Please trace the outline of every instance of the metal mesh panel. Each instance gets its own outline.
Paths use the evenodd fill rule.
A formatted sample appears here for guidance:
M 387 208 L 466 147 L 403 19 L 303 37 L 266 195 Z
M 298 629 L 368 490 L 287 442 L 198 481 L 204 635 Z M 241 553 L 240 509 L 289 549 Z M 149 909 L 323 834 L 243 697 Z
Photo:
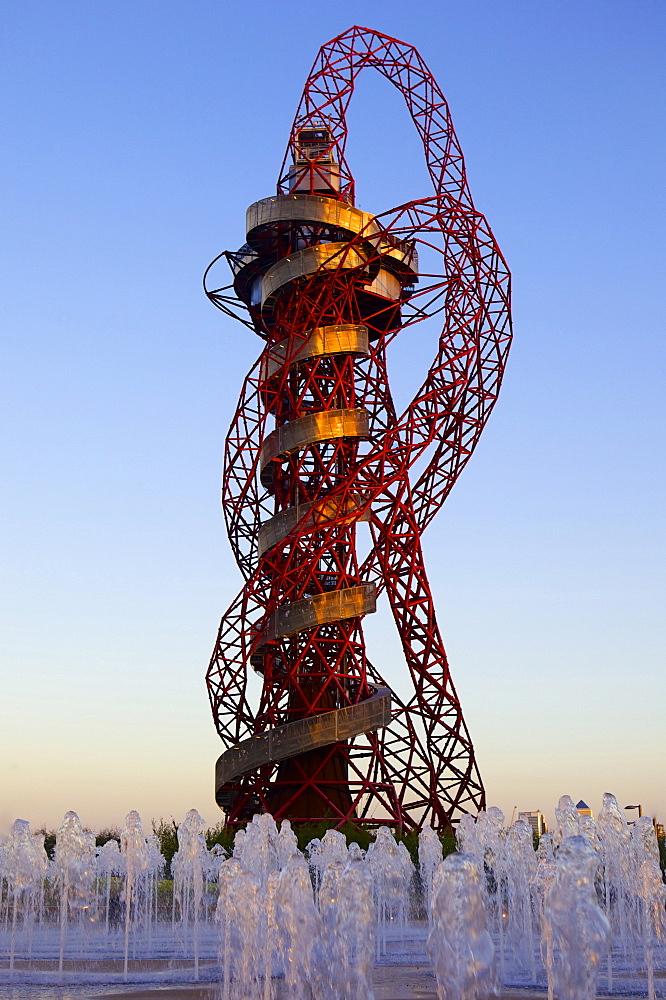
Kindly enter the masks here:
M 261 451 L 260 466 L 263 471 L 265 466 L 280 455 L 287 454 L 307 445 L 329 440 L 347 437 L 367 437 L 369 432 L 369 415 L 365 409 L 334 409 L 309 414 L 286 423 L 272 431 L 265 440 Z
M 374 584 L 364 584 L 359 586 L 336 591 L 327 592 L 280 607 L 273 613 L 261 637 L 266 641 L 292 635 L 309 628 L 374 612 L 376 608 L 376 588 Z
M 255 770 L 264 764 L 288 758 L 310 750 L 352 738 L 363 733 L 371 732 L 389 724 L 391 717 L 391 692 L 383 687 L 364 702 L 290 723 L 272 730 L 267 734 L 249 739 L 228 750 L 218 758 L 216 769 L 216 784 L 218 788 L 242 774 Z
M 349 270 L 365 266 L 367 256 L 357 247 L 352 248 L 346 243 L 330 242 L 307 248 L 279 261 L 270 268 L 262 280 L 261 293 L 261 301 L 262 311 L 273 307 L 277 295 L 286 284 L 315 273 L 321 269 L 330 271 Z
M 264 198 L 250 205 L 246 213 L 246 230 L 249 242 L 252 243 L 252 232 L 259 227 L 282 221 L 299 221 L 323 224 L 342 230 L 350 235 L 359 234 L 362 230 L 370 235 L 381 232 L 379 225 L 374 223 L 372 215 L 339 200 L 316 195 L 297 195 L 299 196 Z
M 356 513 L 363 499 L 349 496 L 345 499 L 337 499 L 322 503 L 321 501 L 305 504 L 282 511 L 262 524 L 257 535 L 259 556 L 264 554 L 290 534 L 300 520 L 305 517 L 304 526 L 308 528 L 324 526 L 334 521 L 341 523 L 346 515 L 352 520 L 359 522 L 370 520 L 371 514 L 369 509 L 360 514 Z M 312 514 L 305 519 L 306 513 L 311 510 Z
M 369 350 L 368 343 L 369 339 L 367 327 L 360 325 L 345 324 L 320 327 L 315 328 L 301 347 L 290 359 L 290 364 L 295 364 L 313 357 L 343 353 L 367 354 Z M 267 379 L 283 368 L 287 357 L 289 343 L 288 338 L 275 345 L 262 361 L 261 374 L 262 381 Z

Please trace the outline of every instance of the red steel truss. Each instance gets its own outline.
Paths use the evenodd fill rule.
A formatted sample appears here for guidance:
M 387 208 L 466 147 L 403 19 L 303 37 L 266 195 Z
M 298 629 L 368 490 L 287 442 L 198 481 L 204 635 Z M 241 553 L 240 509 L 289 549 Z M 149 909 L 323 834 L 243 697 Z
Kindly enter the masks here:
M 223 505 L 230 541 L 246 584 L 223 618 L 206 679 L 216 725 L 226 748 L 216 767 L 216 798 L 234 824 L 262 809 L 293 820 L 380 821 L 411 829 L 430 821 L 437 829 L 484 805 L 484 791 L 446 657 L 423 560 L 421 537 L 469 458 L 497 398 L 511 338 L 510 274 L 485 218 L 475 210 L 467 185 L 464 162 L 444 96 L 415 48 L 365 27 L 353 27 L 322 47 L 308 79 L 292 129 L 275 196 L 255 203 L 247 211 L 247 243 L 237 252 L 224 252 L 209 266 L 204 282 L 210 300 L 264 338 L 263 351 L 245 381 L 225 446 Z M 373 66 L 401 92 L 423 145 L 434 194 L 374 216 L 354 208 L 354 180 L 345 158 L 346 112 L 359 72 Z M 395 412 L 387 375 L 387 348 L 400 330 L 438 313 L 444 321 L 435 357 L 416 395 L 402 415 Z M 385 592 L 401 641 L 411 684 L 408 699 L 398 698 L 366 655 L 362 622 Z M 363 559 L 356 550 L 358 522 L 369 522 L 370 551 Z M 233 283 L 213 288 L 219 261 L 230 264 Z M 258 699 L 250 698 L 248 676 L 257 674 Z M 418 459 L 423 470 L 414 481 L 410 473 Z

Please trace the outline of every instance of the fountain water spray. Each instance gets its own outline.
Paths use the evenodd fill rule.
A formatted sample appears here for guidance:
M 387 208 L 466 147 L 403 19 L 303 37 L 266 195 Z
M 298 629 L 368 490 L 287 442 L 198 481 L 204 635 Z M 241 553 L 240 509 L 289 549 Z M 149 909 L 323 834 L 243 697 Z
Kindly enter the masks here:
M 105 877 L 105 930 L 108 935 L 109 923 L 111 881 L 113 876 L 119 877 L 124 871 L 124 860 L 120 852 L 119 842 L 114 839 L 110 839 L 97 850 L 97 868 L 98 874 Z
M 199 980 L 199 933 L 204 880 L 205 871 L 210 860 L 204 837 L 205 823 L 196 809 L 191 809 L 177 832 L 178 850 L 172 861 L 172 871 L 174 882 L 174 898 L 180 901 L 181 920 L 186 928 L 190 919 L 193 925 L 194 949 L 194 971 L 195 981 Z
M 580 815 L 577 810 L 572 798 L 568 795 L 562 795 L 559 800 L 555 811 L 557 827 L 555 838 L 556 845 L 559 845 L 564 839 L 580 834 Z
M 290 1000 L 311 1000 L 316 976 L 314 961 L 314 950 L 321 933 L 321 919 L 315 904 L 312 884 L 307 863 L 302 855 L 293 853 L 278 878 L 275 893 L 279 923 L 282 934 L 285 982 Z
M 666 892 L 659 864 L 659 848 L 652 821 L 647 817 L 641 817 L 632 829 L 632 844 L 637 876 L 636 880 L 639 909 L 639 925 L 642 934 L 648 982 L 648 1000 L 655 1000 L 654 969 L 654 953 L 655 945 L 663 943 L 666 939 Z
M 531 884 L 533 907 L 541 937 L 541 953 L 543 962 L 546 969 L 552 967 L 552 937 L 550 931 L 550 925 L 544 920 L 544 910 L 545 900 L 555 878 L 556 870 L 553 839 L 550 834 L 546 833 L 541 836 L 537 852 L 537 864 Z M 548 979 L 548 1000 L 553 1000 L 552 978 Z
M 532 829 L 526 821 L 519 819 L 510 829 L 506 838 L 506 858 L 505 869 L 507 900 L 507 930 L 510 943 L 522 967 L 529 970 L 531 982 L 536 985 L 536 969 L 534 945 L 534 917 L 532 903 L 532 882 L 535 875 L 537 864 L 533 843 Z
M 60 943 L 58 971 L 62 975 L 69 913 L 70 909 L 78 915 L 80 923 L 84 910 L 88 908 L 91 902 L 93 884 L 95 873 L 95 839 L 93 834 L 84 831 L 76 812 L 68 811 L 57 831 L 53 867 L 59 884 L 60 904 Z
M 323 985 L 322 1000 L 373 1000 L 372 988 L 376 925 L 372 878 L 369 868 L 358 845 L 351 843 L 345 860 L 333 861 L 325 869 L 319 895 L 319 907 L 322 921 L 321 956 L 320 961 L 323 972 Z
M 419 846 L 418 851 L 419 871 L 424 898 L 424 905 L 428 919 L 431 920 L 431 903 L 433 892 L 433 881 L 435 872 L 443 859 L 443 848 L 439 837 L 430 826 L 424 826 L 419 835 Z M 473 819 L 466 816 L 465 818 Z
M 435 970 L 439 1000 L 478 1000 L 498 991 L 495 969 L 494 946 L 488 929 L 482 878 L 476 857 L 455 851 L 440 864 L 437 875 L 437 889 L 432 902 L 432 927 L 427 943 L 427 952 Z
M 380 827 L 377 832 L 375 841 L 370 846 L 367 853 L 367 862 L 373 881 L 378 924 L 377 945 L 377 957 L 386 952 L 387 942 L 387 933 L 390 926 L 397 927 L 401 934 L 404 928 L 409 904 L 410 888 L 414 874 L 414 867 L 403 843 L 397 843 L 391 831 L 386 827 Z
M 125 920 L 124 943 L 124 960 L 123 975 L 126 982 L 128 977 L 128 968 L 130 929 L 133 923 L 139 923 L 139 912 L 140 892 L 145 873 L 149 863 L 148 847 L 143 834 L 140 816 L 134 809 L 126 817 L 126 824 L 121 833 L 121 850 L 126 878 L 125 883 Z
M 34 919 L 35 907 L 34 890 L 45 874 L 47 858 L 43 851 L 43 838 L 41 852 L 38 844 L 32 836 L 29 823 L 21 819 L 17 819 L 14 824 L 3 854 L 3 875 L 13 900 L 11 924 L 11 934 L 9 971 L 14 972 L 15 947 L 18 907 L 20 897 L 30 896 L 29 903 L 24 906 L 23 925 Z
M 598 903 L 594 881 L 598 863 L 597 854 L 586 839 L 579 834 L 563 839 L 556 853 L 556 875 L 545 898 L 543 918 L 552 945 L 546 957 L 549 988 L 562 1000 L 593 1000 L 596 995 L 596 979 L 598 968 L 610 940 L 610 923 Z
M 262 934 L 262 901 L 261 884 L 256 875 L 241 868 L 239 862 L 234 859 L 224 863 L 221 870 L 220 891 L 217 914 L 224 927 L 222 946 L 220 958 L 224 965 L 222 1000 L 260 1000 L 262 994 L 261 977 L 265 970 L 265 963 L 261 960 L 264 942 Z
M 386 827 L 380 830 L 367 854 L 333 830 L 299 852 L 295 833 L 287 822 L 279 830 L 270 815 L 257 816 L 236 835 L 232 859 L 219 846 L 206 850 L 201 817 L 193 810 L 179 829 L 179 849 L 173 860 L 173 879 L 160 877 L 165 863 L 154 836 L 145 839 L 137 813 L 128 815 L 120 852 L 114 840 L 97 849 L 74 812 L 67 814 L 58 832 L 56 856 L 47 866 L 43 835 L 32 836 L 26 821 L 18 822 L 0 849 L 0 977 L 15 983 L 114 982 L 135 981 L 221 981 L 224 1000 L 273 1000 L 281 975 L 291 995 L 309 1000 L 372 1000 L 373 963 L 423 962 L 429 929 L 431 955 L 442 976 L 465 979 L 464 964 L 452 965 L 456 947 L 479 969 L 479 983 L 491 977 L 474 911 L 462 908 L 459 928 L 449 915 L 455 903 L 453 861 L 439 862 L 443 845 L 429 827 L 420 834 L 418 879 L 406 850 Z M 555 853 L 551 836 L 544 834 L 535 853 L 531 832 L 521 819 L 506 831 L 501 811 L 492 809 L 461 821 L 457 837 L 477 875 L 466 901 L 480 898 L 503 984 L 524 987 L 535 980 L 560 1000 L 590 996 L 596 979 L 608 970 L 601 956 L 611 956 L 608 918 L 615 928 L 615 944 L 609 964 L 619 993 L 646 991 L 655 999 L 666 967 L 665 895 L 654 828 L 647 817 L 628 828 L 615 800 L 607 795 L 599 822 L 573 816 L 571 799 L 559 802 L 557 838 L 577 824 L 592 839 L 564 837 Z M 423 916 L 423 897 L 429 891 L 431 905 L 430 928 Z M 61 972 L 46 971 L 52 962 Z
M 498 807 L 490 807 L 487 811 L 483 811 L 478 814 L 476 822 L 476 836 L 480 854 L 480 863 L 486 874 L 484 885 L 484 899 L 491 916 L 491 924 L 498 938 L 500 976 L 503 983 L 506 977 L 505 956 L 506 921 L 508 916 L 507 903 L 506 838 L 504 813 Z
M 597 828 L 600 846 L 600 857 L 603 873 L 605 909 L 611 928 L 611 935 L 609 939 L 608 966 L 607 978 L 609 992 L 612 988 L 612 954 L 611 950 L 613 939 L 620 945 L 625 960 L 629 952 L 629 941 L 631 917 L 631 897 L 635 880 L 635 870 L 632 857 L 630 829 L 615 796 L 605 792 L 597 821 Z

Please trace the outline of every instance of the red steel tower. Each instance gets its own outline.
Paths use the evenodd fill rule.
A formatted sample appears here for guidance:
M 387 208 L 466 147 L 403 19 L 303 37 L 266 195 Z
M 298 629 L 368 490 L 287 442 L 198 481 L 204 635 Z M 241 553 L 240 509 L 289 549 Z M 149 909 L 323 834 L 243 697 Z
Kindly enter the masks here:
M 355 26 L 322 47 L 311 72 L 294 122 L 276 193 L 247 209 L 247 242 L 239 251 L 222 253 L 208 268 L 203 284 L 211 301 L 263 339 L 261 355 L 247 376 L 226 442 L 222 500 L 229 536 L 245 585 L 222 619 L 207 679 L 214 718 L 225 748 L 216 766 L 216 800 L 234 824 L 262 809 L 293 820 L 378 821 L 412 829 L 428 821 L 440 829 L 462 813 L 484 807 L 484 791 L 448 665 L 422 555 L 421 538 L 469 458 L 497 397 L 511 338 L 509 273 L 486 220 L 474 208 L 446 100 L 415 48 L 375 31 Z M 373 66 L 401 92 L 423 145 L 434 194 L 374 216 L 354 207 L 354 181 L 345 158 L 346 112 L 359 71 Z M 415 397 L 401 415 L 395 412 L 387 375 L 387 348 L 401 330 L 438 313 L 444 322 L 435 357 Z M 398 698 L 366 655 L 362 621 L 383 593 L 394 616 L 411 682 L 409 698 Z M 370 551 L 361 558 L 357 544 L 358 522 L 369 522 Z M 216 265 L 223 259 L 231 266 L 233 283 L 215 288 Z M 260 693 L 252 699 L 247 681 L 253 671 Z M 417 459 L 422 472 L 409 478 Z

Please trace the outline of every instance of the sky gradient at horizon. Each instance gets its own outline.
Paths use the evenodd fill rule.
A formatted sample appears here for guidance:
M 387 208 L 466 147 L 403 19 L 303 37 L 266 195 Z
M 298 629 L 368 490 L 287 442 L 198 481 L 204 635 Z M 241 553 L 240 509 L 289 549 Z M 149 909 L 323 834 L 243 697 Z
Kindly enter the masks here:
M 500 399 L 473 458 L 423 541 L 439 622 L 491 805 L 552 811 L 563 792 L 598 808 L 604 790 L 666 820 L 663 755 L 666 684 L 663 651 L 664 559 L 664 50 L 666 11 L 657 5 L 595 0 L 444 3 L 344 2 L 328 7 L 177 0 L 54 4 L 29 0 L 0 13 L 5 144 L 1 167 L 3 233 L 0 304 L 3 339 L 2 392 L 3 522 L 0 771 L 0 833 L 18 816 L 54 827 L 71 807 L 91 826 L 118 824 L 132 807 L 147 820 L 198 809 L 211 825 L 221 818 L 213 799 L 213 764 L 220 751 L 203 680 L 220 616 L 242 585 L 226 537 L 218 498 L 223 443 L 245 372 L 259 354 L 259 340 L 211 308 L 200 289 L 204 266 L 223 249 L 242 244 L 245 206 L 273 192 L 293 114 L 318 47 L 357 22 L 415 44 L 449 100 L 477 208 L 487 216 L 513 274 L 515 341 Z M 349 155 L 361 208 L 376 213 L 430 192 L 418 143 L 400 97 L 378 75 L 366 75 L 352 101 Z M 398 403 L 408 401 L 433 355 L 438 329 L 430 324 L 396 338 L 390 373 Z M 385 608 L 365 623 L 372 660 L 399 686 L 402 666 Z

